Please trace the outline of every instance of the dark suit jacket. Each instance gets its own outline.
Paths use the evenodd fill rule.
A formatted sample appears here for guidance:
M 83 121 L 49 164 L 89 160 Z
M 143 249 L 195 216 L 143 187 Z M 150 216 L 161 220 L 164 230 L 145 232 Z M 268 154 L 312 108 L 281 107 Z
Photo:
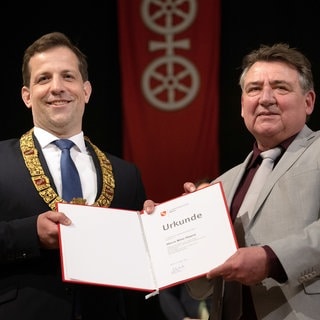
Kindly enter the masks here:
M 21 153 L 18 138 L 0 142 L 0 155 L 1 159 L 0 172 L 0 320 L 72 320 L 72 313 L 75 285 L 62 282 L 59 255 L 59 250 L 44 250 L 40 248 L 37 233 L 37 217 L 40 213 L 51 210 L 39 195 L 33 184 Z M 114 288 L 78 285 L 82 301 L 83 319 L 97 320 L 108 319 L 125 319 L 122 296 L 130 297 L 130 299 L 140 299 L 133 293 Z M 142 209 L 145 198 L 145 192 L 137 166 L 107 153 L 108 158 L 112 165 L 115 182 L 114 197 L 110 207 L 138 210 Z M 101 186 L 101 174 L 99 164 L 94 153 L 92 153 L 96 165 L 98 176 L 98 194 L 100 194 Z M 46 165 L 40 150 L 40 160 L 48 177 L 53 181 Z M 132 302 L 128 301 L 130 309 L 127 319 L 135 319 L 137 315 L 132 314 Z M 128 273 L 130 267 L 128 261 Z

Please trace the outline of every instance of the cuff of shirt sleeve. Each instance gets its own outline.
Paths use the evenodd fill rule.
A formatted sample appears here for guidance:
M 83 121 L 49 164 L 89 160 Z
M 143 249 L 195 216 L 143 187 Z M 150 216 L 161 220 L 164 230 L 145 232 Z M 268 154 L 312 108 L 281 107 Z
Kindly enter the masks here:
M 280 283 L 285 283 L 288 279 L 287 275 L 281 263 L 278 258 L 274 252 L 269 246 L 266 245 L 262 248 L 266 251 L 268 262 L 269 272 L 268 276 L 274 279 Z

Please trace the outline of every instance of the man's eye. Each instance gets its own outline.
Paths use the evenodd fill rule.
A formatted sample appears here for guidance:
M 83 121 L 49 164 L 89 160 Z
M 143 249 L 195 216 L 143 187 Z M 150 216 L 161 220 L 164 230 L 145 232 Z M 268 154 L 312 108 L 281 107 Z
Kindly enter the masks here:
M 70 74 L 65 74 L 64 77 L 66 79 L 73 79 L 74 77 Z
M 286 87 L 278 87 L 274 90 L 277 92 L 281 94 L 285 94 L 289 92 L 288 88 Z
M 40 83 L 45 81 L 49 78 L 46 76 L 42 76 L 38 78 L 38 82 Z
M 254 94 L 261 91 L 262 90 L 258 87 L 250 87 L 252 88 L 248 88 L 247 93 L 250 94 Z

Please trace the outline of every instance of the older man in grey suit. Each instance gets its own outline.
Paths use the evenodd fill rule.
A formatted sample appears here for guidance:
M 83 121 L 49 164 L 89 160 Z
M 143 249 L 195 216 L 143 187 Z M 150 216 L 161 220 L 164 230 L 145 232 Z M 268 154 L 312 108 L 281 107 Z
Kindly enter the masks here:
M 243 163 L 229 170 L 213 181 L 222 181 L 240 249 L 221 265 L 209 271 L 206 278 L 197 279 L 187 283 L 190 293 L 196 298 L 202 299 L 208 296 L 213 295 L 213 306 L 210 316 L 210 320 L 262 319 L 267 320 L 319 319 L 320 309 L 320 176 L 320 133 L 312 131 L 305 123 L 313 111 L 316 98 L 310 62 L 302 53 L 286 44 L 279 43 L 272 46 L 262 46 L 244 57 L 240 85 L 242 90 L 241 113 L 246 126 L 255 138 L 254 147 Z M 266 179 L 251 212 L 241 212 L 241 206 L 259 164 L 260 153 L 279 146 L 282 152 L 276 161 L 273 170 Z M 196 188 L 194 184 L 187 182 L 183 185 L 186 192 L 193 192 Z M 153 209 L 154 203 L 148 199 L 143 207 L 150 213 Z

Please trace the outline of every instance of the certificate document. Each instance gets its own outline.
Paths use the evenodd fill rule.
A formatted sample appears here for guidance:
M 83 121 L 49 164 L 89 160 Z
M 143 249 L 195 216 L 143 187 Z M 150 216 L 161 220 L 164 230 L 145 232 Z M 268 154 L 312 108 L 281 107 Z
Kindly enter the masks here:
M 236 252 L 238 246 L 234 233 L 221 183 L 219 182 L 202 189 L 181 196 L 162 203 L 156 206 L 152 214 L 136 211 L 62 203 L 57 204 L 58 211 L 63 212 L 72 220 L 72 224 L 68 226 L 59 225 L 60 235 L 60 249 L 63 281 L 78 282 L 127 288 L 148 291 L 154 291 L 188 281 L 203 276 L 210 270 L 219 265 Z

